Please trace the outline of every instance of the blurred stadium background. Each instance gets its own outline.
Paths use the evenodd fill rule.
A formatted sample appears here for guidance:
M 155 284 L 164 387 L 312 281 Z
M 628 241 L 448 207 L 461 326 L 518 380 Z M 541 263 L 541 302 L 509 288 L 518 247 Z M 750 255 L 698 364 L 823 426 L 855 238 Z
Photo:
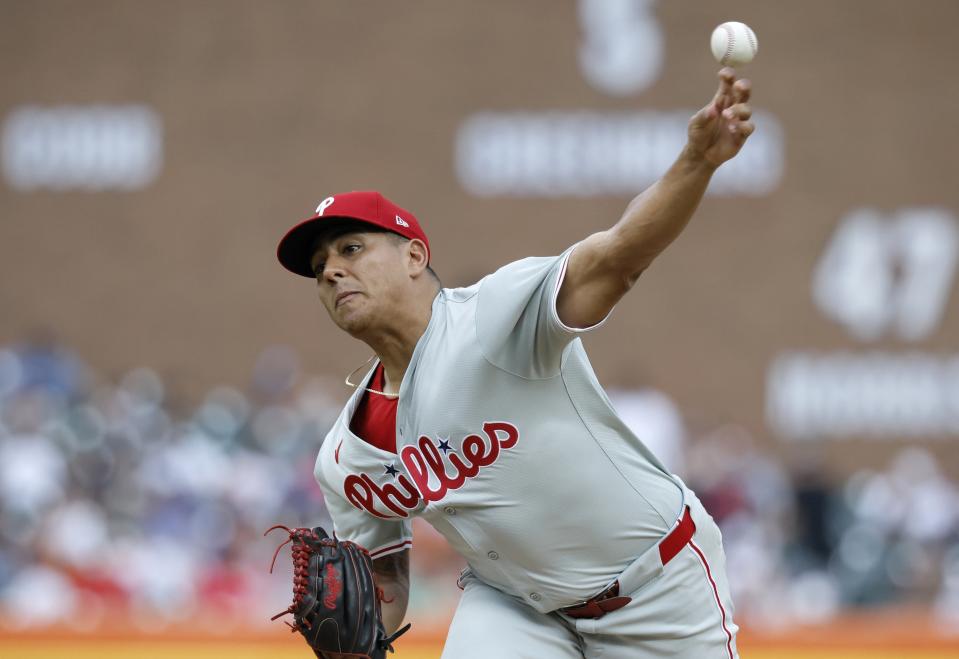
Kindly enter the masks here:
M 272 252 L 282 232 L 332 192 L 376 187 L 418 215 L 432 239 L 435 267 L 447 287 L 467 284 L 508 261 L 532 254 L 551 254 L 616 220 L 627 201 L 664 171 L 682 144 L 686 119 L 713 93 L 716 68 L 707 47 L 710 30 L 725 19 L 749 22 L 760 39 L 760 56 L 742 72 L 754 80 L 758 130 L 739 158 L 720 172 L 691 227 L 616 311 L 614 322 L 586 340 L 594 365 L 620 410 L 672 468 L 696 489 L 724 531 L 744 657 L 946 657 L 959 653 L 959 307 L 956 302 L 959 190 L 955 183 L 959 3 L 949 0 L 808 0 L 800 2 L 658 0 L 378 1 L 4 0 L 0 5 L 2 160 L 0 239 L 0 657 L 304 657 L 307 647 L 268 618 L 289 603 L 288 561 L 272 576 L 266 573 L 276 540 L 260 536 L 270 526 L 329 523 L 311 472 L 317 446 L 348 393 L 340 382 L 368 353 L 332 328 L 310 288 L 278 267 Z M 459 592 L 453 583 L 461 562 L 427 525 L 416 531 L 411 635 L 399 645 L 399 659 L 436 658 Z

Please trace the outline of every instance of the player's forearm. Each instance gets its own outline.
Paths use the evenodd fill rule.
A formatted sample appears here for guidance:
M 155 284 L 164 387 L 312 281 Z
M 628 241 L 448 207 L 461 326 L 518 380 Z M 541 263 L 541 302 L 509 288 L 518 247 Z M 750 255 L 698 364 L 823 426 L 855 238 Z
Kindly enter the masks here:
M 401 626 L 405 618 L 408 604 L 409 588 L 407 583 L 405 588 L 383 586 L 385 599 L 382 603 L 382 614 L 384 626 L 387 634 L 392 634 Z
M 385 629 L 388 635 L 394 633 L 402 624 L 405 617 L 408 604 L 410 583 L 409 576 L 409 551 L 405 550 L 373 561 L 373 568 L 376 579 L 377 586 L 382 589 L 384 598 L 381 604 L 382 615 Z
M 649 188 L 632 200 L 621 218 L 609 232 L 610 263 L 628 280 L 635 280 L 648 265 L 673 242 L 687 225 L 700 202 L 716 167 L 692 151 L 687 147 L 663 177 Z

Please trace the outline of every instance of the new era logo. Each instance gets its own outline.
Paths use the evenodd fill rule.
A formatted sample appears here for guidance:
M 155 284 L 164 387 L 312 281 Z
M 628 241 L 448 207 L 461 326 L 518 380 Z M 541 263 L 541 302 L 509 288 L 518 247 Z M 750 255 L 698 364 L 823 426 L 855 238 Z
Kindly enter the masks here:
M 399 216 L 395 216 L 396 224 L 404 227 L 409 228 L 410 225 L 404 220 Z

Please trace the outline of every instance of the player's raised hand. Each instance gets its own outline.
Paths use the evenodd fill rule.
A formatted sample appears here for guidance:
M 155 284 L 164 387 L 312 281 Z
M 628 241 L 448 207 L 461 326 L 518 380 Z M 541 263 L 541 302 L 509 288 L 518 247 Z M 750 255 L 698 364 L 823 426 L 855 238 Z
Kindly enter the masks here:
M 737 79 L 734 70 L 727 67 L 719 71 L 719 87 L 713 99 L 690 119 L 688 130 L 688 151 L 714 166 L 718 166 L 736 155 L 755 128 L 751 118 L 751 108 L 748 102 L 751 94 L 751 83 L 745 79 Z

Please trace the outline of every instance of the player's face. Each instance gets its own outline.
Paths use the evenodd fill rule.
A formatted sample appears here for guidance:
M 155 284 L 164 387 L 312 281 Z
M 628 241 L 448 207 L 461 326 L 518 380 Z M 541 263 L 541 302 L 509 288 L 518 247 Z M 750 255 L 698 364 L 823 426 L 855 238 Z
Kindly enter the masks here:
M 404 316 L 395 310 L 404 298 L 403 287 L 410 281 L 405 258 L 406 254 L 404 241 L 394 238 L 391 233 L 361 232 L 346 233 L 321 240 L 313 254 L 311 266 L 316 276 L 320 299 L 335 323 L 342 329 L 353 335 L 359 335 L 370 329 L 387 325 L 391 319 Z

